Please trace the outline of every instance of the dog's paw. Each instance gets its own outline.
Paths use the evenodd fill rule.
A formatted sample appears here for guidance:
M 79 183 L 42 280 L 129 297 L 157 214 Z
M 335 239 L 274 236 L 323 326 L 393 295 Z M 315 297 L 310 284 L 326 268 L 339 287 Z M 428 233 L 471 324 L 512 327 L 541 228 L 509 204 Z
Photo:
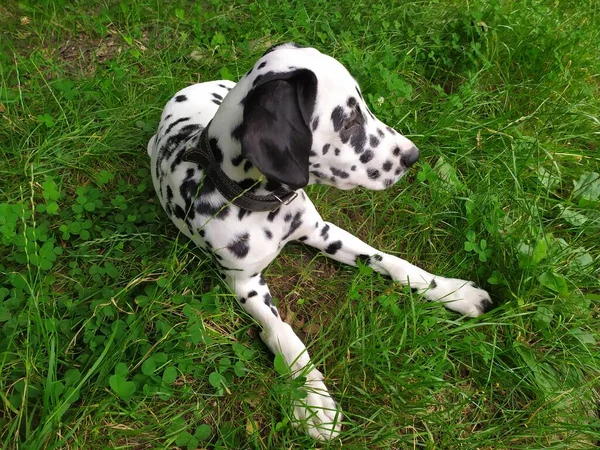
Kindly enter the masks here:
M 305 398 L 295 401 L 294 406 L 295 426 L 303 428 L 313 439 L 324 441 L 330 440 L 338 436 L 341 430 L 342 413 L 339 407 L 329 394 L 327 388 L 323 382 L 321 373 L 314 369 L 307 379 L 305 389 L 307 394 Z
M 441 302 L 449 309 L 471 317 L 476 317 L 491 309 L 493 304 L 489 294 L 484 290 L 480 288 L 473 282 L 458 279 L 444 278 L 438 277 L 431 283 L 425 294 L 428 299 Z

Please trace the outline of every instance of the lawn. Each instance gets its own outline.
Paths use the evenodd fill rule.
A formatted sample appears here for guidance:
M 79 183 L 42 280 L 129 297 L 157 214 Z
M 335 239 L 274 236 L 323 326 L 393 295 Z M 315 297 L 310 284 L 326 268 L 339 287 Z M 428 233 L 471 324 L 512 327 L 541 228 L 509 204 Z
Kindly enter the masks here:
M 594 1 L 321 0 L 317 1 L 110 1 L 25 0 L 3 2 L 0 9 L 0 443 L 2 449 L 199 448 L 234 449 L 346 448 L 351 449 L 589 449 L 600 444 L 600 262 L 600 6 Z M 292 426 L 290 400 L 299 391 L 260 340 L 257 325 L 239 309 L 209 258 L 179 235 L 160 207 L 152 187 L 145 144 L 155 131 L 163 105 L 175 91 L 198 81 L 240 78 L 272 44 L 287 41 L 313 46 L 343 62 L 358 81 L 373 112 L 415 142 L 423 156 L 406 177 L 386 191 L 340 191 L 319 185 L 306 189 L 324 217 L 374 245 L 437 274 L 475 281 L 491 293 L 497 308 L 477 319 L 463 318 L 364 268 L 345 267 L 299 244 L 287 247 L 265 274 L 280 312 L 303 339 L 345 414 L 343 433 L 330 444 L 317 444 Z

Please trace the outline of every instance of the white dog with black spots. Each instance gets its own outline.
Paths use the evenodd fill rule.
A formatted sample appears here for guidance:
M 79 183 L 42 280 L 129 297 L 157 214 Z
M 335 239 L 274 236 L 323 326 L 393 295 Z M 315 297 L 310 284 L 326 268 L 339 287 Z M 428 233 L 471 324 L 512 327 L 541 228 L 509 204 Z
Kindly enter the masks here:
M 367 107 L 357 83 L 341 63 L 313 48 L 305 48 L 289 43 L 270 48 L 237 84 L 230 81 L 214 81 L 192 85 L 178 92 L 165 106 L 157 133 L 148 143 L 154 186 L 164 209 L 181 232 L 214 256 L 239 304 L 262 327 L 261 338 L 274 354 L 281 354 L 290 367 L 292 376 L 305 376 L 307 397 L 294 405 L 294 416 L 313 438 L 326 441 L 338 435 L 341 428 L 341 412 L 327 390 L 321 373 L 312 363 L 304 345 L 289 325 L 280 318 L 262 273 L 288 242 L 297 241 L 316 248 L 334 259 L 353 266 L 359 261 L 420 293 L 427 300 L 443 302 L 444 306 L 463 315 L 477 317 L 492 306 L 488 293 L 469 281 L 436 276 L 404 260 L 373 248 L 348 232 L 323 219 L 302 189 L 306 185 L 320 183 L 346 189 L 358 187 L 379 190 L 393 186 L 419 158 L 419 151 L 411 141 L 377 119 Z M 197 152 L 204 136 L 211 160 L 203 165 L 189 155 Z M 222 186 L 230 183 L 243 194 L 237 196 Z M 270 199 L 266 212 L 260 198 Z M 220 174 L 225 181 L 207 174 Z M 274 198 L 282 200 L 272 207 Z

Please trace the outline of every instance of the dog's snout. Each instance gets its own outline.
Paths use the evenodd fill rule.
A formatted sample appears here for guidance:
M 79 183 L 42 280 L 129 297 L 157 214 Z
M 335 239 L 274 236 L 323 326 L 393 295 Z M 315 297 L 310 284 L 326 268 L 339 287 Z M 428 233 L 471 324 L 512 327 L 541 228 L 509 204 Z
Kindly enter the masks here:
M 405 152 L 403 152 L 401 157 L 401 161 L 404 166 L 408 168 L 415 164 L 418 160 L 420 155 L 420 153 L 417 147 L 413 145 L 410 149 Z

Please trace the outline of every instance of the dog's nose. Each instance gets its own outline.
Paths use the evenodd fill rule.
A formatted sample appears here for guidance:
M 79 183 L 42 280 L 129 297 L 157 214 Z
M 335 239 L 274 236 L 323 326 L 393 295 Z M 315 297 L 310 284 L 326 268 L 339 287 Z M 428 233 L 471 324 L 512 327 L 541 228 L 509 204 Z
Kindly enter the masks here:
M 413 145 L 411 148 L 402 154 L 401 159 L 402 164 L 406 167 L 410 167 L 418 161 L 420 154 L 420 153 L 417 147 Z

